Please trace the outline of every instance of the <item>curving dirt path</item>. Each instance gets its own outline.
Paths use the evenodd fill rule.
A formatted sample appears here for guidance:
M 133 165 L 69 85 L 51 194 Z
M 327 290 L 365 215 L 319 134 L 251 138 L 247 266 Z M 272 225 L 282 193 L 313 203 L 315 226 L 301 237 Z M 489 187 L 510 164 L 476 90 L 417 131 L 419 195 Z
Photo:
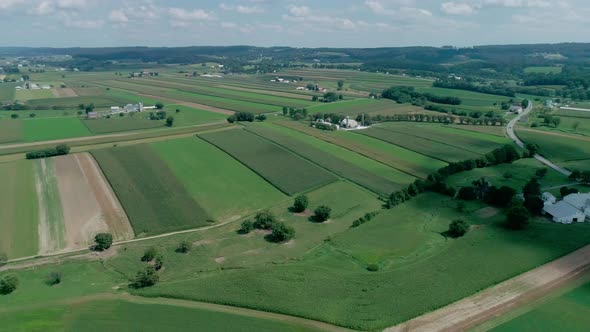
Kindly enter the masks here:
M 428 313 L 396 326 L 385 329 L 386 332 L 418 331 L 464 331 L 511 310 L 516 307 L 546 295 L 557 288 L 582 276 L 584 272 L 590 269 L 590 245 L 589 245 L 554 261 L 496 285 L 470 297 L 465 298 L 440 309 Z

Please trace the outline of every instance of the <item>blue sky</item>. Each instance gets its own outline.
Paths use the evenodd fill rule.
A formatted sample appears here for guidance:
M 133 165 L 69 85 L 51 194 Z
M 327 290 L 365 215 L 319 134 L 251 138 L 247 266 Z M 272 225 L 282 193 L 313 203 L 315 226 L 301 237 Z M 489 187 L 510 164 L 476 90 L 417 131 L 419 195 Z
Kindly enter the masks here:
M 468 46 L 474 45 L 555 42 L 590 42 L 586 32 L 590 27 L 590 0 L 466 0 L 452 1 L 414 0 L 233 0 L 219 1 L 197 0 L 0 0 L 0 46 L 43 46 L 56 47 L 79 46 L 136 46 L 241 45 L 315 47 L 368 47 L 426 45 L 440 46 L 445 45 Z

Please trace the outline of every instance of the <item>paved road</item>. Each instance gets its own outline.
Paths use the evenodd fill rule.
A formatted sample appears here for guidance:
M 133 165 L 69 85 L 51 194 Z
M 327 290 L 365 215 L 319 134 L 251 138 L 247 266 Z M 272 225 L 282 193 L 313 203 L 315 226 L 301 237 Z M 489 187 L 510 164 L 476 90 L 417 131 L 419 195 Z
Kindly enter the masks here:
M 506 128 L 508 136 L 520 147 L 524 149 L 525 147 L 525 143 L 519 139 L 514 130 L 517 123 L 520 119 L 527 115 L 532 111 L 533 107 L 533 102 L 529 101 L 528 107 L 520 114 L 508 123 Z M 571 172 L 556 165 L 544 157 L 538 154 L 533 157 L 549 167 L 567 176 L 571 175 Z

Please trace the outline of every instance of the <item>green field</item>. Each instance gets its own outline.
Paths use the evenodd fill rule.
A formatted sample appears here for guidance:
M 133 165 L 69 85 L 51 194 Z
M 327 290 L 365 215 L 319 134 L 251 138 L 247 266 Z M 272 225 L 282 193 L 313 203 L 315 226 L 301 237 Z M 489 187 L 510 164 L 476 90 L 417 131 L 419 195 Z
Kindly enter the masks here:
M 447 165 L 446 163 L 398 146 L 376 139 L 363 135 L 359 135 L 352 132 L 342 131 L 330 132 L 314 129 L 303 123 L 292 121 L 277 121 L 276 124 L 293 129 L 339 146 L 363 155 L 396 169 L 416 177 L 426 178 L 431 173 Z
M 0 331 L 98 331 L 110 330 L 115 331 L 193 331 L 198 326 L 198 331 L 228 331 L 235 330 L 238 326 L 240 331 L 289 331 L 307 332 L 320 330 L 304 327 L 295 323 L 260 318 L 220 311 L 209 310 L 188 305 L 185 307 L 172 304 L 165 301 L 151 303 L 145 300 L 139 301 L 133 298 L 129 300 L 115 299 L 95 300 L 81 298 L 77 304 L 62 304 L 48 305 L 41 309 L 22 310 L 8 314 L 0 314 L 0 318 L 3 323 L 0 327 Z
M 568 227 L 543 221 L 534 222 L 525 230 L 518 232 L 507 230 L 499 225 L 504 219 L 503 214 L 483 215 L 478 212 L 483 205 L 470 205 L 463 213 L 457 212 L 456 203 L 448 198 L 433 194 L 423 194 L 410 202 L 381 213 L 379 217 L 365 225 L 326 238 L 324 243 L 298 260 L 283 264 L 256 267 L 234 271 L 212 271 L 184 280 L 170 274 L 158 285 L 138 293 L 150 296 L 166 296 L 243 306 L 315 319 L 355 328 L 374 330 L 395 324 L 440 307 L 557 258 L 588 243 L 590 224 L 579 223 Z M 446 240 L 439 234 L 447 229 L 450 222 L 460 218 L 478 226 L 461 239 Z M 377 262 L 381 268 L 379 272 L 367 272 L 366 267 L 368 262 Z M 284 289 L 289 289 L 289 296 L 284 296 Z M 309 236 L 298 232 L 300 239 Z M 449 285 L 453 285 L 453 291 L 449 292 Z
M 590 324 L 590 283 L 587 283 L 560 296 L 545 301 L 540 305 L 531 310 L 508 321 L 490 330 L 496 332 L 538 332 L 561 331 L 582 332 L 587 331 Z
M 380 195 L 387 195 L 406 186 L 415 180 L 415 178 L 378 162 L 338 146 L 284 127 L 263 124 L 248 126 L 247 130 L 278 144 L 312 162 L 342 177 L 358 184 Z
M 456 187 L 471 186 L 474 181 L 484 178 L 489 181 L 491 185 L 498 187 L 505 186 L 511 187 L 520 192 L 524 186 L 531 178 L 535 177 L 535 171 L 546 167 L 543 163 L 531 158 L 521 159 L 510 164 L 504 164 L 483 168 L 479 168 L 453 175 L 448 178 L 448 183 Z M 568 179 L 562 174 L 547 167 L 548 171 L 546 176 L 538 180 L 542 187 L 551 187 L 561 185 L 567 183 Z
M 55 170 L 55 158 L 46 158 L 34 160 L 34 169 L 36 176 L 37 183 L 36 185 L 39 202 L 38 206 L 39 222 L 39 235 L 45 234 L 45 237 L 39 239 L 41 253 L 51 252 L 55 252 L 65 248 L 67 244 L 66 239 L 66 229 L 62 203 L 58 186 L 58 182 Z M 46 243 L 45 247 L 40 243 Z
M 351 100 L 341 101 L 333 103 L 317 104 L 308 108 L 309 113 L 335 113 L 347 115 L 353 118 L 360 114 L 367 114 L 371 115 L 376 114 L 384 114 L 388 115 L 395 114 L 401 114 L 410 112 L 414 112 L 422 109 L 411 105 L 401 104 L 397 104 L 396 102 L 384 99 L 380 100 L 365 98 Z
M 6 163 L 0 163 L 0 180 L 2 187 L 0 194 L 0 252 L 6 253 L 9 258 L 13 258 L 36 255 L 38 248 L 38 205 L 33 168 L 33 161 L 21 161 Z
M 18 142 L 23 140 L 23 128 L 22 121 L 17 119 L 16 120 L 10 119 L 0 120 L 0 144 Z
M 25 141 L 29 142 L 60 139 L 78 137 L 90 136 L 92 134 L 82 123 L 77 117 L 64 117 L 62 118 L 43 118 L 27 119 L 22 121 L 24 133 Z
M 574 160 L 588 159 L 590 155 L 590 142 L 587 141 L 587 138 L 573 136 L 559 136 L 546 134 L 541 131 L 537 131 L 517 130 L 517 134 L 520 139 L 526 143 L 536 143 L 539 147 L 539 153 L 555 162 L 573 161 Z
M 15 87 L 19 84 L 17 83 L 0 82 L 0 101 L 13 101 L 15 98 Z
M 530 66 L 532 67 L 528 67 L 524 68 L 524 72 L 527 74 L 558 74 L 562 72 L 562 67 L 554 66 Z
M 218 147 L 235 158 L 261 176 L 280 190 L 289 195 L 317 188 L 335 181 L 336 177 L 326 171 L 277 145 L 265 139 L 243 130 L 230 130 L 228 131 L 204 134 L 199 136 Z
M 151 120 L 143 118 L 139 114 L 134 117 L 127 116 L 123 117 L 115 116 L 109 119 L 105 118 L 97 119 L 81 120 L 83 124 L 87 127 L 89 131 L 95 134 L 101 134 L 117 132 L 137 130 L 157 128 L 164 128 L 164 120 Z
M 411 134 L 407 134 L 392 130 L 387 127 L 376 126 L 369 129 L 355 132 L 355 134 L 364 135 L 417 152 L 418 153 L 446 162 L 452 162 L 475 158 L 479 156 L 479 154 L 465 149 L 429 138 L 424 138 Z M 412 132 L 418 134 L 418 130 Z M 455 143 L 451 140 L 451 144 Z
M 53 98 L 55 97 L 52 92 L 51 90 L 18 90 L 20 91 L 16 91 L 16 95 L 15 99 L 21 101 L 25 101 L 36 99 L 46 99 Z
M 560 124 L 558 128 L 549 127 L 545 126 L 540 126 L 534 129 L 536 129 L 567 133 L 568 134 L 590 136 L 590 117 L 578 117 L 560 116 Z M 538 119 L 538 122 L 542 122 L 542 119 Z M 590 115 L 590 112 L 587 113 Z
M 271 206 L 287 197 L 249 169 L 216 147 L 198 138 L 187 138 L 153 143 L 152 147 L 167 164 L 177 178 L 184 185 L 195 200 L 213 217 L 221 220 L 228 218 L 236 219 L 257 210 Z
M 182 126 L 206 123 L 226 121 L 227 115 L 193 108 L 181 105 L 171 104 L 173 105 L 166 105 L 166 110 L 168 114 L 174 117 L 174 126 Z M 180 112 L 176 113 L 177 108 Z
M 194 201 L 190 194 L 174 175 L 172 171 L 151 147 L 147 145 L 136 145 L 127 147 L 105 149 L 92 151 L 93 154 L 122 204 L 128 216 L 135 233 L 139 235 L 148 235 L 206 226 L 210 217 L 207 213 L 198 203 Z

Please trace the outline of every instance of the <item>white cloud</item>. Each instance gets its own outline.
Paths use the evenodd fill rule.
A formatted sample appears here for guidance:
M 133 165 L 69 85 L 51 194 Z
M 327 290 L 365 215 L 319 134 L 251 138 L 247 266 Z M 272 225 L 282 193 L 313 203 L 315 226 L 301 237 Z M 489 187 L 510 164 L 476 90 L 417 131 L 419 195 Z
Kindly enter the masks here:
M 476 9 L 474 5 L 469 4 L 465 3 L 447 2 L 441 4 L 441 11 L 446 14 L 453 15 L 469 15 L 475 13 Z
M 505 7 L 518 8 L 544 8 L 551 7 L 553 2 L 542 0 L 485 0 L 482 2 L 486 5 L 492 5 Z M 558 0 L 554 2 L 559 2 Z
M 307 16 L 311 14 L 311 10 L 309 7 L 305 6 L 298 6 L 292 5 L 288 7 L 290 13 L 293 15 L 298 17 Z
M 4 10 L 12 8 L 25 3 L 25 0 L 0 0 L 0 9 L 4 9 Z
M 183 21 L 198 21 L 213 20 L 214 18 L 213 14 L 202 9 L 197 9 L 189 10 L 181 8 L 169 8 L 168 12 L 172 18 L 177 19 Z
M 113 22 L 121 23 L 125 23 L 129 22 L 129 18 L 122 8 L 117 10 L 113 10 L 109 15 L 109 20 Z
M 70 27 L 82 29 L 95 29 L 100 28 L 104 25 L 104 21 L 100 20 L 87 20 L 84 19 L 80 20 L 66 20 L 64 24 L 68 27 Z
M 263 8 L 256 6 L 251 6 L 235 5 L 237 6 L 222 4 L 219 5 L 220 9 L 227 11 L 234 11 L 243 14 L 260 14 L 265 12 Z

